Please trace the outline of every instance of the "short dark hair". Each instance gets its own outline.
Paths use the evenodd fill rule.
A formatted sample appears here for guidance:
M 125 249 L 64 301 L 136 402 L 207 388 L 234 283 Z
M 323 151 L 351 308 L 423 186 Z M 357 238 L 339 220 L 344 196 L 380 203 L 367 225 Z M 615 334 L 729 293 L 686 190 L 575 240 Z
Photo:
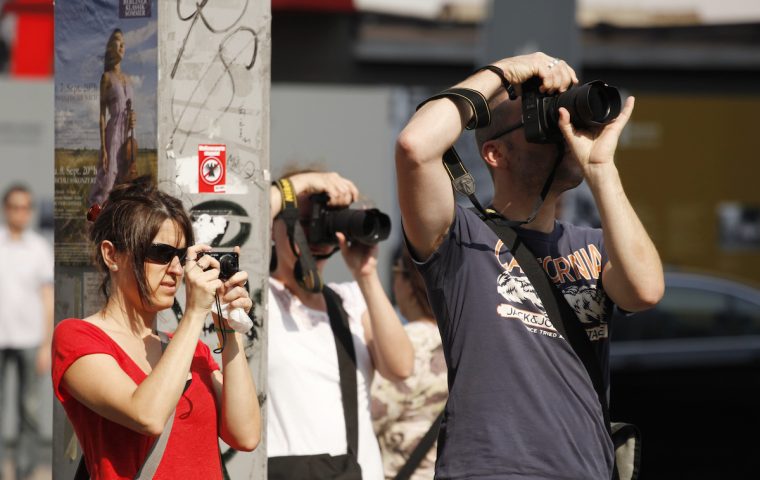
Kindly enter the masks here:
M 25 193 L 31 196 L 32 194 L 30 189 L 25 184 L 19 183 L 14 183 L 8 187 L 5 191 L 3 195 L 3 204 L 7 205 L 11 195 L 18 192 Z
M 187 247 L 194 243 L 192 223 L 180 200 L 158 189 L 149 176 L 142 176 L 131 182 L 118 185 L 112 189 L 90 232 L 90 238 L 94 245 L 94 263 L 105 274 L 101 284 L 101 291 L 108 300 L 110 296 L 110 276 L 99 245 L 106 240 L 112 242 L 118 251 L 125 252 L 131 256 L 133 272 L 137 281 L 140 298 L 144 305 L 150 305 L 150 293 L 145 274 L 144 265 L 149 247 L 166 219 L 174 221 L 184 237 Z

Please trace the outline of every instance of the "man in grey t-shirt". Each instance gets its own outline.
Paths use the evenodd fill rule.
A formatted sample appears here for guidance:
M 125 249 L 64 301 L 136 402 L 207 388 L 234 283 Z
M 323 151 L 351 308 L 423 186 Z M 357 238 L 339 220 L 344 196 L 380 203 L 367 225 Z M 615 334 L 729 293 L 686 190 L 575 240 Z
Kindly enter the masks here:
M 612 473 L 613 449 L 604 424 L 600 405 L 584 367 L 567 342 L 556 332 L 539 299 L 520 267 L 495 234 L 471 211 L 457 207 L 442 157 L 474 116 L 469 103 L 447 97 L 428 102 L 418 110 L 398 137 L 396 152 L 398 187 L 405 237 L 420 266 L 441 331 L 449 374 L 450 394 L 440 435 L 436 479 L 609 479 Z M 500 77 L 492 71 L 479 71 L 456 85 L 481 92 L 492 109 L 492 125 L 477 131 L 478 146 L 494 180 L 493 208 L 509 220 L 523 220 L 529 217 L 559 154 L 563 152 L 550 190 L 536 216 L 518 232 L 577 312 L 606 372 L 610 327 L 608 322 L 613 303 L 630 312 L 652 307 L 661 297 L 664 289 L 662 267 L 656 250 L 626 197 L 613 158 L 618 139 L 633 110 L 634 98 L 628 98 L 617 120 L 593 132 L 574 129 L 566 109 L 560 109 L 559 127 L 564 138 L 564 151 L 555 144 L 529 144 L 521 127 L 520 100 L 508 101 Z M 520 84 L 539 76 L 543 93 L 561 93 L 578 81 L 575 72 L 564 62 L 541 53 L 503 59 L 494 63 L 520 94 Z M 555 220 L 559 194 L 576 186 L 585 178 L 600 211 L 602 230 L 578 228 Z

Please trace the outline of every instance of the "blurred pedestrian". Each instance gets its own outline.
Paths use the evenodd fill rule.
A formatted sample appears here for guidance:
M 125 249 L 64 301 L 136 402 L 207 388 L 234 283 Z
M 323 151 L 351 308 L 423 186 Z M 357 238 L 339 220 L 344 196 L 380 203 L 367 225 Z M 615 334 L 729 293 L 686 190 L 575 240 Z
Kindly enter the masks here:
M 10 365 L 15 365 L 18 380 L 16 417 L 18 438 L 14 454 L 17 479 L 23 479 L 30 475 L 39 460 L 39 377 L 50 368 L 50 347 L 53 319 L 53 259 L 51 247 L 39 234 L 29 229 L 33 211 L 33 199 L 31 191 L 25 186 L 17 184 L 7 189 L 3 197 L 5 224 L 0 227 L 0 319 L 0 407 L 4 407 L 5 396 L 4 387 Z M 6 459 L 4 442 L 0 440 L 0 467 Z
M 405 380 L 394 382 L 378 375 L 372 385 L 372 415 L 382 454 L 386 479 L 393 479 L 409 460 L 425 435 L 432 428 L 437 429 L 437 418 L 443 409 L 448 395 L 446 367 L 441 339 L 433 312 L 428 301 L 423 279 L 414 266 L 407 250 L 403 248 L 395 261 L 393 269 L 393 291 L 399 311 L 408 322 L 404 327 L 415 350 L 415 364 L 413 374 Z M 433 480 L 436 454 L 435 441 L 425 448 L 424 456 L 410 478 L 414 480 Z

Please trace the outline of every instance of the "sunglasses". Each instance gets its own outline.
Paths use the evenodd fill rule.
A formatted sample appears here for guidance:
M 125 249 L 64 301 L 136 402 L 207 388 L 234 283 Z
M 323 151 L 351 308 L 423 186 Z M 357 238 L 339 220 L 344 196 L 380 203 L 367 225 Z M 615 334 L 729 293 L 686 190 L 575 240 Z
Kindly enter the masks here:
M 187 248 L 177 248 L 170 245 L 158 243 L 153 243 L 148 249 L 146 255 L 146 260 L 154 263 L 166 265 L 170 263 L 177 256 L 181 265 L 184 266 L 187 254 Z

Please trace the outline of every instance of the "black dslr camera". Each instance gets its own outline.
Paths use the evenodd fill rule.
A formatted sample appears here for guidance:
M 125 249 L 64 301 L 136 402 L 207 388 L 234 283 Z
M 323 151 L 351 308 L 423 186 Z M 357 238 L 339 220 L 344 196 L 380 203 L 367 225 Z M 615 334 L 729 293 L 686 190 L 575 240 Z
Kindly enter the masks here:
M 308 223 L 308 242 L 315 245 L 324 244 L 337 244 L 336 232 L 343 233 L 349 241 L 361 243 L 365 245 L 373 245 L 389 237 L 391 226 L 391 222 L 389 216 L 374 208 L 370 209 L 331 208 L 326 205 L 329 199 L 328 194 L 322 193 L 311 196 L 312 208 Z
M 226 281 L 239 271 L 239 255 L 234 252 L 227 252 L 211 251 L 209 252 L 199 252 L 197 257 L 199 260 L 202 256 L 206 255 L 210 256 L 218 261 L 220 265 L 220 269 L 219 280 Z
M 539 91 L 542 80 L 538 77 L 534 77 L 522 84 L 522 115 L 524 124 L 526 140 L 533 143 L 554 143 L 561 142 L 563 138 L 558 126 L 560 106 L 566 108 L 570 114 L 570 121 L 576 128 L 585 129 L 604 125 L 614 120 L 620 114 L 622 102 L 621 96 L 618 89 L 608 85 L 601 80 L 597 80 L 572 88 L 560 94 L 548 95 Z

